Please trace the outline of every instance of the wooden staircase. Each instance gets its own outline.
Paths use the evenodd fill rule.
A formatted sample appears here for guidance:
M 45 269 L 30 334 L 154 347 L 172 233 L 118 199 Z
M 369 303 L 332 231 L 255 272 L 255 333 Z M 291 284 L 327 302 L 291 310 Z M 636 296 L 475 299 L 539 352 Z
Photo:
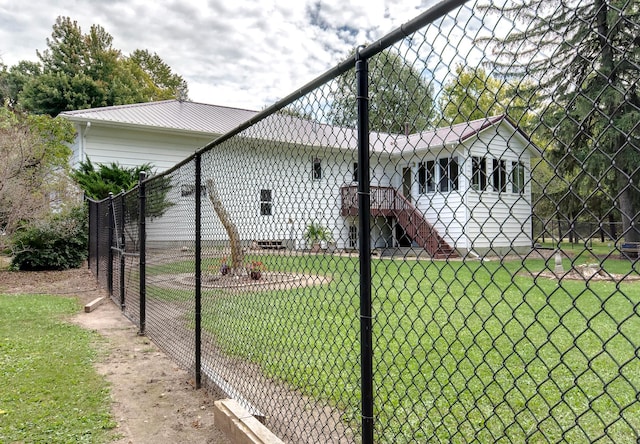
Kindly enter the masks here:
M 458 257 L 457 252 L 441 237 L 433 226 L 426 220 L 421 212 L 404 196 L 397 192 L 395 194 L 395 203 L 393 213 L 401 227 L 405 230 L 406 235 L 420 246 L 426 250 L 433 259 L 442 259 Z
M 407 236 L 421 247 L 425 249 L 432 258 L 439 259 L 458 257 L 457 252 L 440 236 L 435 228 L 426 220 L 421 212 L 405 197 L 392 187 L 371 187 L 371 216 L 393 216 L 404 230 Z M 357 216 L 358 212 L 357 195 L 357 187 L 350 186 L 341 188 L 342 204 L 341 215 L 346 216 Z

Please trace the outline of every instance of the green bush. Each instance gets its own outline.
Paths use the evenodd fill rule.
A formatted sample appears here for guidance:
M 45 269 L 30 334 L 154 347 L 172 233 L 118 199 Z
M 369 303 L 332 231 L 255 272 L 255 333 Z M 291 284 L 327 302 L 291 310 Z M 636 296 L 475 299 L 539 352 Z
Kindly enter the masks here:
M 80 206 L 59 214 L 54 215 L 50 218 L 30 224 L 16 234 L 12 242 L 14 254 L 11 265 L 13 270 L 61 270 L 79 267 L 87 256 L 87 219 L 84 207 Z

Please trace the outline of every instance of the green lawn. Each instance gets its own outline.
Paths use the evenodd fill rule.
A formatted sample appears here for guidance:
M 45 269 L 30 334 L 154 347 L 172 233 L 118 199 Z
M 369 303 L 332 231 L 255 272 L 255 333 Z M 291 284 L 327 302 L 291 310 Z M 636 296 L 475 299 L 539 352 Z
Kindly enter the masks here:
M 473 442 L 594 442 L 636 443 L 640 430 L 640 361 L 637 354 L 640 347 L 640 282 L 583 282 L 535 278 L 530 274 L 545 268 L 545 260 L 448 262 L 373 260 L 373 291 L 376 434 L 378 442 Z M 306 395 L 331 402 L 345 412 L 345 422 L 357 428 L 359 420 L 359 284 L 357 259 L 331 256 L 261 256 L 269 270 L 292 271 L 332 276 L 328 285 L 276 291 L 250 291 L 234 294 L 218 290 L 203 293 L 203 326 L 228 353 L 258 363 L 266 374 L 286 381 Z M 602 265 L 610 273 L 637 275 L 637 263 L 609 258 Z M 148 274 L 189 270 L 193 263 L 184 262 L 149 269 Z M 169 299 L 189 297 L 187 293 L 150 288 L 147 294 Z
M 116 426 L 110 415 L 110 401 L 107 384 L 96 372 L 92 364 L 96 354 L 94 347 L 98 337 L 94 334 L 64 321 L 63 317 L 79 311 L 78 302 L 72 299 L 53 296 L 33 295 L 0 295 L 0 443 L 109 443 L 110 429 Z
M 616 259 L 620 258 L 620 249 L 622 242 L 621 240 L 616 247 L 616 242 L 610 241 L 603 242 L 591 239 L 582 243 L 572 243 L 565 241 L 560 243 L 560 249 L 573 258 L 578 264 L 588 262 L 598 262 L 597 258 Z M 544 248 L 553 249 L 557 248 L 558 244 L 553 242 L 546 242 L 539 244 Z

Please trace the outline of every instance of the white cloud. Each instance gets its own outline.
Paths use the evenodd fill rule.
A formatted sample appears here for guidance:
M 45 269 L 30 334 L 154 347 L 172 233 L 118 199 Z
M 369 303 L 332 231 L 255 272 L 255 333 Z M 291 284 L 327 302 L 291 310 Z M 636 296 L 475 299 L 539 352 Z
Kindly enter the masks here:
M 192 0 L 188 2 L 176 0 L 104 0 L 100 1 L 80 0 L 0 0 L 0 56 L 5 64 L 10 66 L 21 60 L 37 60 L 36 50 L 46 50 L 46 38 L 50 37 L 53 24 L 58 16 L 68 16 L 77 21 L 84 32 L 88 32 L 92 24 L 99 24 L 114 37 L 113 45 L 127 55 L 136 49 L 146 49 L 157 54 L 188 82 L 192 101 L 259 109 L 287 95 L 343 60 L 354 46 L 375 40 L 432 6 L 437 0 L 309 0 L 290 2 L 275 0 L 250 1 L 244 0 Z

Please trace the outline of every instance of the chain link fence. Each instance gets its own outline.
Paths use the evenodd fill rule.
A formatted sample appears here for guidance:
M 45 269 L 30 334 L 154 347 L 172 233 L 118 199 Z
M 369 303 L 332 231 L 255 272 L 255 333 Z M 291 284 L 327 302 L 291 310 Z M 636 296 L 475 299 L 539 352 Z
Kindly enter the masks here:
M 636 443 L 640 437 L 640 289 L 638 252 L 640 212 L 640 101 L 638 97 L 640 12 L 636 1 L 519 2 L 496 5 L 443 1 L 374 44 L 356 48 L 349 59 L 161 175 L 142 180 L 137 190 L 90 205 L 90 268 L 140 329 L 194 376 L 197 385 L 216 387 L 237 400 L 285 442 L 574 442 Z M 587 220 L 590 228 L 568 230 Z

